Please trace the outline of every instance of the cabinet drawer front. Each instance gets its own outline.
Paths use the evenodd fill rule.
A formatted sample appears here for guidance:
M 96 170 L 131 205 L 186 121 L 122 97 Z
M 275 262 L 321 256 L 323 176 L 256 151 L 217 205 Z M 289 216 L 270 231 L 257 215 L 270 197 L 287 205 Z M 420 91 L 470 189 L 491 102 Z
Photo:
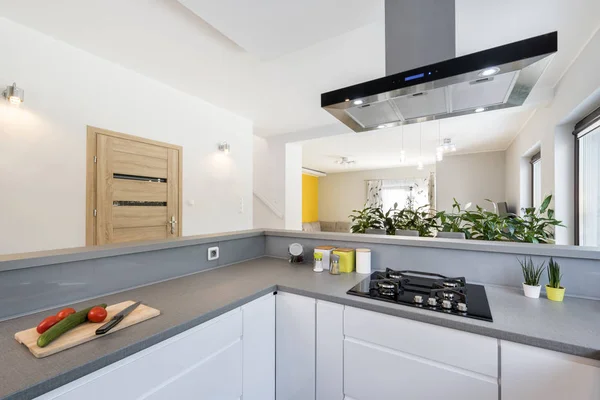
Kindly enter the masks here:
M 119 388 L 119 397 L 125 399 L 136 398 L 153 389 L 161 386 L 170 379 L 222 349 L 230 345 L 242 336 L 242 315 L 240 309 L 232 311 L 131 356 L 116 363 L 103 368 L 41 397 L 42 399 L 79 400 L 83 398 L 87 400 L 106 400 L 106 388 L 115 387 Z
M 440 364 L 421 359 L 369 344 L 358 342 L 352 339 L 345 339 L 344 344 L 344 390 L 347 397 L 362 400 L 396 400 L 400 399 L 421 400 L 441 399 L 448 400 L 462 400 L 466 399 L 489 400 L 498 400 L 498 387 L 496 379 L 466 371 L 462 371 Z
M 502 385 L 502 395 L 504 399 L 528 399 L 561 400 L 565 399 L 590 400 L 600 400 L 600 361 L 582 358 L 574 356 L 505 341 L 501 341 Z
M 350 307 L 346 307 L 344 317 L 344 335 L 389 348 L 453 366 L 494 377 L 498 376 L 498 340 L 482 336 L 447 328 Z
M 239 340 L 222 351 L 211 356 L 207 359 L 174 378 L 165 385 L 147 395 L 140 397 L 140 399 L 157 400 L 193 400 L 200 399 L 223 400 L 236 400 L 242 395 L 242 342 Z

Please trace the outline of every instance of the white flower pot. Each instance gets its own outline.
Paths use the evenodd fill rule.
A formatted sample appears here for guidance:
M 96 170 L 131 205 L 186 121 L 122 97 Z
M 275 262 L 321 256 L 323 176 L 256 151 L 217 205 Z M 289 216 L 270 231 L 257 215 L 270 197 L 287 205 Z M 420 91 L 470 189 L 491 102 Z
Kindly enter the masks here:
M 531 298 L 539 298 L 540 296 L 541 285 L 535 286 L 531 286 L 524 283 L 523 284 L 524 296 Z

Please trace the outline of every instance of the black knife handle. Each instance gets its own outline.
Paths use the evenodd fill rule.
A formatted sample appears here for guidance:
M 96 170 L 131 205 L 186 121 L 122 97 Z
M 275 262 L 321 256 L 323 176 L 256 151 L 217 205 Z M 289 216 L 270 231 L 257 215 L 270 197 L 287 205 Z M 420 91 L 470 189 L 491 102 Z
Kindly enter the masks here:
M 112 319 L 107 323 L 96 330 L 96 335 L 101 335 L 106 333 L 109 331 L 124 319 L 124 316 L 118 316 L 120 317 L 115 317 Z

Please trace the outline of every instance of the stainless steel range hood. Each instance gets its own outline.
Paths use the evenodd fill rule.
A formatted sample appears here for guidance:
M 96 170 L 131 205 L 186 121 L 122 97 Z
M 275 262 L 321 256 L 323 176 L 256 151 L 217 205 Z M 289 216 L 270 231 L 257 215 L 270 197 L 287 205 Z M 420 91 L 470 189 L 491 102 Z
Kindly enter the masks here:
M 550 55 L 557 51 L 557 31 L 517 42 L 389 75 L 385 77 L 321 94 L 321 106 L 339 120 L 356 132 L 390 127 L 512 107 L 522 105 L 551 59 Z M 386 4 L 386 40 L 390 41 L 388 10 L 389 0 Z M 405 0 L 404 3 L 411 3 L 422 9 L 423 0 Z M 425 28 L 428 35 L 421 43 L 432 42 L 430 28 Z M 426 21 L 422 26 L 443 26 Z M 423 52 L 432 47 L 424 47 Z M 388 52 L 393 51 L 386 45 Z M 388 60 L 388 72 L 391 66 Z

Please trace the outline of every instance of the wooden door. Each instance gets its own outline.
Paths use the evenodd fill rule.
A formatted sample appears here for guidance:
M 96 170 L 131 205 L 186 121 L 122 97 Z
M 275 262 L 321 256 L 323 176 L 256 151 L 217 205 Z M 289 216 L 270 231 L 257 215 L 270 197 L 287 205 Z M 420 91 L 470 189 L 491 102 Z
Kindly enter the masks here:
M 180 147 L 90 127 L 88 131 L 88 159 L 94 153 L 92 173 L 88 170 L 88 207 L 92 217 L 88 216 L 88 244 L 101 244 L 162 239 L 181 236 L 181 151 Z M 89 190 L 90 179 L 93 187 Z M 90 147 L 95 147 L 95 151 L 90 151 Z

